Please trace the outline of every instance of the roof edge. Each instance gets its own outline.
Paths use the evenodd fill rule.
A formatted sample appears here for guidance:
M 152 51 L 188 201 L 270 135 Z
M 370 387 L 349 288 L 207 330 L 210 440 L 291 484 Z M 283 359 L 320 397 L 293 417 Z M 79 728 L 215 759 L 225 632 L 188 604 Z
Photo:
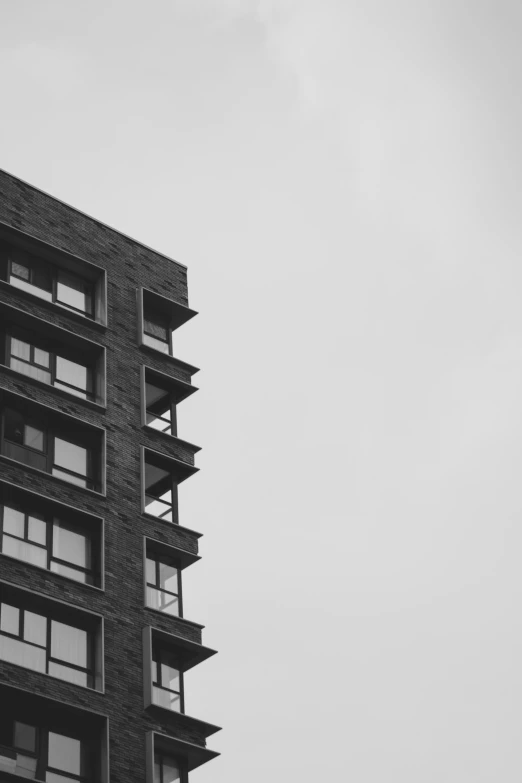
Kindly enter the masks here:
M 6 175 L 28 187 L 59 203 L 85 217 L 134 243 L 155 254 L 173 263 L 186 270 L 189 268 L 186 265 L 174 259 L 136 239 L 106 223 L 73 206 L 67 202 L 37 187 L 4 169 L 0 167 L 0 173 Z

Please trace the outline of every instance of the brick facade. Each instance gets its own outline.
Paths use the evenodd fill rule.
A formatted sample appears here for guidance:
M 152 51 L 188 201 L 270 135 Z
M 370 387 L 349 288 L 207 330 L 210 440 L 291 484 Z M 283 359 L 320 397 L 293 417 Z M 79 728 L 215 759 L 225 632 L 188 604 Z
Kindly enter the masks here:
M 88 321 L 0 281 L 0 301 L 106 347 L 107 408 L 86 402 L 0 366 L 0 390 L 13 393 L 106 430 L 106 495 L 85 489 L 0 457 L 0 478 L 103 518 L 105 537 L 104 590 L 98 589 L 0 555 L 0 579 L 98 613 L 104 617 L 105 693 L 95 692 L 0 660 L 0 681 L 107 715 L 110 733 L 110 783 L 141 783 L 146 777 L 145 733 L 154 731 L 205 747 L 205 736 L 196 722 L 182 715 L 144 708 L 142 631 L 146 625 L 201 644 L 201 625 L 144 608 L 144 536 L 197 555 L 199 533 L 179 526 L 141 513 L 141 446 L 193 465 L 195 452 L 189 445 L 142 426 L 140 365 L 144 365 L 190 384 L 191 369 L 154 350 L 137 345 L 137 291 L 142 286 L 187 308 L 188 304 L 186 268 L 5 173 L 0 171 L 0 222 L 107 271 L 107 327 Z

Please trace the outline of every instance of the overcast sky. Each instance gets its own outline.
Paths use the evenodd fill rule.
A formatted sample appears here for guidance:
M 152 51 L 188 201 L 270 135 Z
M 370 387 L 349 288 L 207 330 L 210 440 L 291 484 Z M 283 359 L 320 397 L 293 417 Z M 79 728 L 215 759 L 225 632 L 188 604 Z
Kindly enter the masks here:
M 0 0 L 0 167 L 188 265 L 190 304 L 202 314 L 176 335 L 176 355 L 203 368 L 194 380 L 202 390 L 179 408 L 180 435 L 204 447 L 197 459 L 202 471 L 181 488 L 181 523 L 203 532 L 202 562 L 184 573 L 186 617 L 206 624 L 204 642 L 221 653 L 186 676 L 186 712 L 225 727 L 208 743 L 224 755 L 191 775 L 193 783 L 345 783 L 521 783 L 522 468 L 522 230 L 519 216 L 522 169 L 522 5 L 514 0 L 147 0 Z

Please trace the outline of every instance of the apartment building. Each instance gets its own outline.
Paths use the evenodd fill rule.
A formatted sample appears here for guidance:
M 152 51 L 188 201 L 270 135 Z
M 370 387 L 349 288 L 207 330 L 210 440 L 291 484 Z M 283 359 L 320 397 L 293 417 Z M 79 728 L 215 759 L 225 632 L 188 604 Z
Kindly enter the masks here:
M 183 401 L 197 390 L 191 380 L 197 369 L 176 357 L 176 331 L 197 313 L 188 307 L 187 268 L 1 170 L 0 175 L 0 783 L 15 783 L 21 778 L 62 783 L 187 783 L 190 772 L 218 755 L 205 744 L 218 727 L 191 715 L 183 675 L 216 652 L 202 643 L 202 626 L 183 611 L 183 571 L 197 562 L 200 533 L 184 526 L 178 510 L 178 485 L 196 473 L 195 456 L 199 447 L 177 436 L 177 421 L 183 414 Z

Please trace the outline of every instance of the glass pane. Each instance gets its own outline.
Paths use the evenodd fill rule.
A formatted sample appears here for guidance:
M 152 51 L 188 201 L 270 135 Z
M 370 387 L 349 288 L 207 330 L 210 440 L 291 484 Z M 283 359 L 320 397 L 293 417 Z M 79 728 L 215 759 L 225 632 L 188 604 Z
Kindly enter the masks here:
M 58 272 L 57 293 L 57 301 L 75 309 L 85 312 L 90 312 L 91 308 L 90 285 L 81 279 L 60 271 Z
M 28 537 L 30 541 L 44 545 L 46 542 L 46 531 L 47 527 L 45 521 L 37 517 L 29 516 L 28 519 Z
M 148 334 L 159 339 L 159 340 L 166 341 L 168 340 L 168 330 L 166 326 L 146 318 L 144 320 L 144 331 Z
M 156 751 L 154 757 L 154 783 L 180 783 L 181 779 L 179 766 L 176 760 L 172 757 Z
M 160 562 L 159 565 L 159 587 L 170 592 L 177 594 L 178 592 L 178 569 L 166 563 Z
M 37 729 L 33 726 L 19 722 L 15 722 L 14 735 L 14 747 L 31 752 L 36 752 L 36 743 Z
M 47 549 L 34 545 L 8 535 L 4 534 L 2 541 L 2 550 L 3 554 L 10 556 L 23 561 L 43 568 L 47 568 Z
M 174 759 L 166 757 L 163 764 L 163 783 L 180 783 L 181 779 L 179 767 L 176 763 Z
M 53 572 L 82 583 L 92 583 L 92 577 L 91 575 L 60 563 L 53 561 L 49 569 Z
M 146 582 L 149 584 L 156 584 L 156 562 L 154 559 L 147 557 L 146 560 Z
M 180 674 L 178 669 L 168 664 L 162 663 L 161 666 L 161 685 L 165 688 L 179 693 L 180 689 Z
M 146 424 L 152 428 L 170 435 L 172 434 L 172 424 L 171 420 L 170 411 L 164 414 L 161 418 L 147 410 L 146 415 Z
M 87 390 L 88 386 L 88 371 L 86 367 L 82 365 L 59 356 L 56 356 L 56 379 L 76 387 L 82 390 Z
M 53 556 L 84 568 L 90 568 L 91 564 L 91 549 L 90 542 L 86 535 L 78 532 L 65 525 L 56 519 L 53 526 Z
M 12 274 L 26 281 L 29 281 L 30 275 L 30 271 L 28 267 L 18 262 L 13 261 L 11 265 L 11 270 Z
M 43 289 L 47 291 L 52 291 L 52 281 L 51 276 L 47 267 L 43 266 L 35 265 L 32 269 L 32 283 L 37 287 Z
M 34 757 L 26 756 L 22 754 L 17 754 L 15 773 L 21 777 L 32 779 L 35 779 L 36 773 L 37 759 Z
M 169 354 L 170 350 L 169 344 L 147 334 L 143 334 L 143 343 L 155 349 L 164 353 Z
M 69 777 L 65 775 L 60 774 L 48 771 L 47 770 L 45 779 L 47 783 L 78 783 L 78 779 Z
M 180 712 L 181 708 L 180 695 L 155 686 L 153 686 L 153 703 L 157 705 L 173 711 Z
M 86 631 L 53 620 L 51 626 L 51 656 L 59 660 L 74 664 L 78 666 L 87 667 L 88 635 Z
M 16 635 L 19 635 L 20 631 L 20 610 L 16 607 L 3 602 L 0 606 L 0 631 Z
M 50 364 L 50 355 L 47 351 L 34 347 L 34 360 L 36 364 L 49 368 Z
M 65 681 L 87 687 L 91 687 L 91 677 L 85 672 L 63 665 L 56 663 L 53 661 L 49 661 L 48 673 Z
M 147 586 L 147 606 L 174 616 L 179 616 L 179 602 L 177 597 L 152 587 Z
M 24 537 L 24 514 L 20 511 L 7 506 L 3 506 L 3 529 L 5 533 L 22 538 Z
M 48 738 L 48 766 L 60 770 L 76 775 L 82 775 L 82 750 L 80 740 L 49 731 Z
M 87 393 L 67 385 L 55 379 L 54 383 L 53 385 L 57 388 L 62 389 L 72 395 L 78 397 L 82 399 L 87 399 Z
M 87 449 L 83 447 L 57 437 L 55 439 L 55 451 L 54 462 L 56 466 L 61 467 L 82 475 L 87 475 Z
M 11 275 L 10 278 L 10 283 L 21 290 L 24 290 L 50 302 L 52 301 L 52 295 L 51 291 L 47 290 L 32 284 L 25 282 L 25 281 Z
M 43 431 L 34 427 L 30 425 L 26 424 L 24 430 L 24 445 L 32 448 L 39 451 L 44 451 L 44 435 Z
M 5 636 L 0 635 L 0 659 L 40 672 L 46 672 L 46 656 L 45 649 Z
M 34 379 L 38 380 L 45 383 L 51 383 L 51 374 L 49 371 L 31 364 L 27 363 L 15 358 L 11 358 L 10 366 L 14 370 Z
M 25 610 L 24 613 L 24 640 L 42 646 L 46 646 L 47 632 L 47 618 L 41 615 Z
M 87 487 L 87 482 L 86 480 L 68 473 L 62 470 L 55 468 L 54 467 L 51 474 L 75 485 L 83 487 Z
M 165 503 L 153 497 L 146 495 L 145 508 L 146 513 L 159 517 L 167 521 L 172 522 L 173 518 L 172 507 L 171 503 Z
M 25 360 L 30 362 L 30 344 L 17 338 L 11 337 L 11 355 Z

